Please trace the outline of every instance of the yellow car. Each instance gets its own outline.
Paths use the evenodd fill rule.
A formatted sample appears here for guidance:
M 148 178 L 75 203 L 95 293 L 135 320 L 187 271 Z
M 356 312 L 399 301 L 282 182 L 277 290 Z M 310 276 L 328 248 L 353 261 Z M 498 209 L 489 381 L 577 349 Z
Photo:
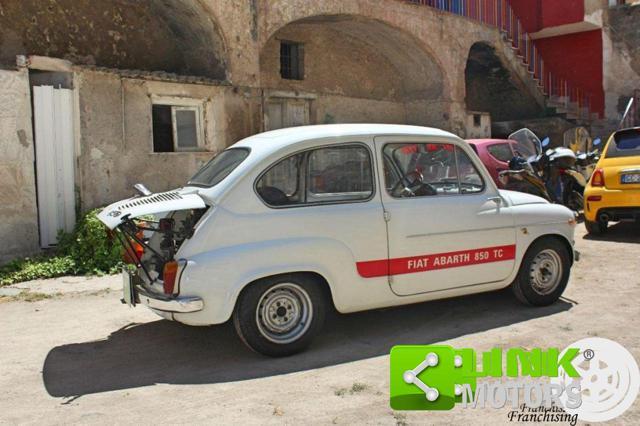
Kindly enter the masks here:
M 640 220 L 640 127 L 615 131 L 609 140 L 585 190 L 584 199 L 584 209 L 585 223 L 588 233 L 597 234 L 605 232 L 609 221 L 621 221 Z

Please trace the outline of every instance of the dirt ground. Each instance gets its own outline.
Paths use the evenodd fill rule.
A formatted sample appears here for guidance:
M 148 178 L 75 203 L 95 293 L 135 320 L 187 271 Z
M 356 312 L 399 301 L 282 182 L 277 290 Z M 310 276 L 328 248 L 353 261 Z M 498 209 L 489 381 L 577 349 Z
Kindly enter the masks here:
M 143 307 L 132 309 L 120 304 L 119 277 L 65 278 L 21 284 L 15 296 L 0 297 L 0 423 L 81 423 L 86 424 L 121 423 L 326 424 L 485 424 L 508 423 L 507 410 L 457 408 L 447 412 L 393 412 L 389 407 L 388 351 L 395 344 L 423 344 L 440 342 L 484 351 L 493 347 L 564 347 L 584 337 L 601 336 L 620 342 L 640 361 L 639 307 L 640 293 L 640 228 L 629 224 L 617 224 L 604 239 L 585 238 L 583 225 L 579 225 L 575 242 L 583 258 L 575 265 L 564 299 L 548 308 L 529 308 L 519 305 L 507 291 L 350 315 L 330 315 L 324 330 L 308 352 L 285 359 L 268 359 L 248 351 L 236 337 L 231 324 L 204 328 L 192 328 L 160 319 Z M 615 424 L 640 424 L 640 399 L 624 415 L 615 420 Z

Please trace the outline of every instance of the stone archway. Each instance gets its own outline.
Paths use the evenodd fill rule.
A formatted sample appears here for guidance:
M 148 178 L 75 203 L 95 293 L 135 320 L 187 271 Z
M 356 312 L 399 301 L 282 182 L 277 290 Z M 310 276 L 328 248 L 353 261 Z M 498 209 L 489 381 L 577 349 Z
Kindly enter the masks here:
M 473 44 L 470 49 L 466 64 L 465 72 L 466 106 L 468 111 L 477 111 L 490 113 L 492 121 L 506 121 L 527 118 L 534 118 L 542 116 L 544 112 L 538 102 L 523 85 L 520 81 L 505 64 L 496 50 L 496 48 L 487 42 L 481 41 Z
M 296 20 L 285 25 L 272 34 L 261 49 L 260 58 L 260 74 L 261 84 L 273 98 L 294 98 L 298 108 L 308 109 L 308 123 L 350 122 L 385 122 L 443 126 L 447 124 L 447 112 L 442 110 L 442 102 L 445 98 L 446 81 L 441 68 L 433 56 L 429 54 L 415 37 L 406 32 L 381 21 L 357 15 L 319 15 Z M 281 51 L 283 42 L 300 45 L 303 52 L 302 74 L 291 79 L 281 74 Z M 287 109 L 276 105 L 275 110 L 280 114 L 287 115 Z M 307 102 L 307 107 L 301 106 L 300 102 Z M 299 121 L 287 125 L 304 124 Z
M 0 16 L 0 64 L 14 66 L 16 55 L 26 54 L 48 56 L 67 59 L 75 63 L 122 69 L 134 69 L 192 75 L 224 80 L 227 76 L 226 47 L 218 26 L 198 1 L 149 0 L 144 2 L 132 0 L 95 1 L 87 0 L 50 0 L 44 6 L 40 0 L 3 0 Z

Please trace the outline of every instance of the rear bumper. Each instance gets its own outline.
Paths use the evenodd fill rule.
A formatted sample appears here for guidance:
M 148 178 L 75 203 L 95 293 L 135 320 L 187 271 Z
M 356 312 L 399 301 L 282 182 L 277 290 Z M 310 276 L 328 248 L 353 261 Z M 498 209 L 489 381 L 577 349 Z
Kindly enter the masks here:
M 594 188 L 590 186 L 586 188 L 584 196 L 585 202 L 584 211 L 585 219 L 592 222 L 596 222 L 603 213 L 607 214 L 611 221 L 630 220 L 640 220 L 640 190 L 635 189 L 617 190 L 602 188 Z M 590 197 L 600 197 L 599 201 L 590 201 Z
M 136 290 L 137 298 L 136 302 L 155 310 L 173 313 L 187 313 L 200 311 L 204 308 L 204 304 L 201 298 L 197 297 L 182 297 L 178 296 L 174 297 L 155 294 L 150 293 L 140 286 L 136 286 Z

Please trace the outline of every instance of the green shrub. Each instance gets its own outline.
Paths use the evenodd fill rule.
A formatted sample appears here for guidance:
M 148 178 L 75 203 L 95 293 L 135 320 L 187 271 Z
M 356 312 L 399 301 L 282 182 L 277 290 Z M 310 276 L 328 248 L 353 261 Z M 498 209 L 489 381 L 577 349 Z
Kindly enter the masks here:
M 122 257 L 123 249 L 118 240 L 110 238 L 105 226 L 98 219 L 96 215 L 102 209 L 95 209 L 86 213 L 76 224 L 74 230 L 70 233 L 61 232 L 58 237 L 58 246 L 54 255 L 50 256 L 43 255 L 30 258 L 17 259 L 8 263 L 0 268 L 0 285 L 4 285 L 41 278 L 51 278 L 64 275 L 98 275 L 117 272 L 122 263 Z
M 77 223 L 71 234 L 60 233 L 58 239 L 58 255 L 69 256 L 74 262 L 75 274 L 100 274 L 116 272 L 121 265 L 123 249 L 117 238 L 110 238 L 106 228 L 96 216 L 102 209 L 95 209 L 85 214 Z

